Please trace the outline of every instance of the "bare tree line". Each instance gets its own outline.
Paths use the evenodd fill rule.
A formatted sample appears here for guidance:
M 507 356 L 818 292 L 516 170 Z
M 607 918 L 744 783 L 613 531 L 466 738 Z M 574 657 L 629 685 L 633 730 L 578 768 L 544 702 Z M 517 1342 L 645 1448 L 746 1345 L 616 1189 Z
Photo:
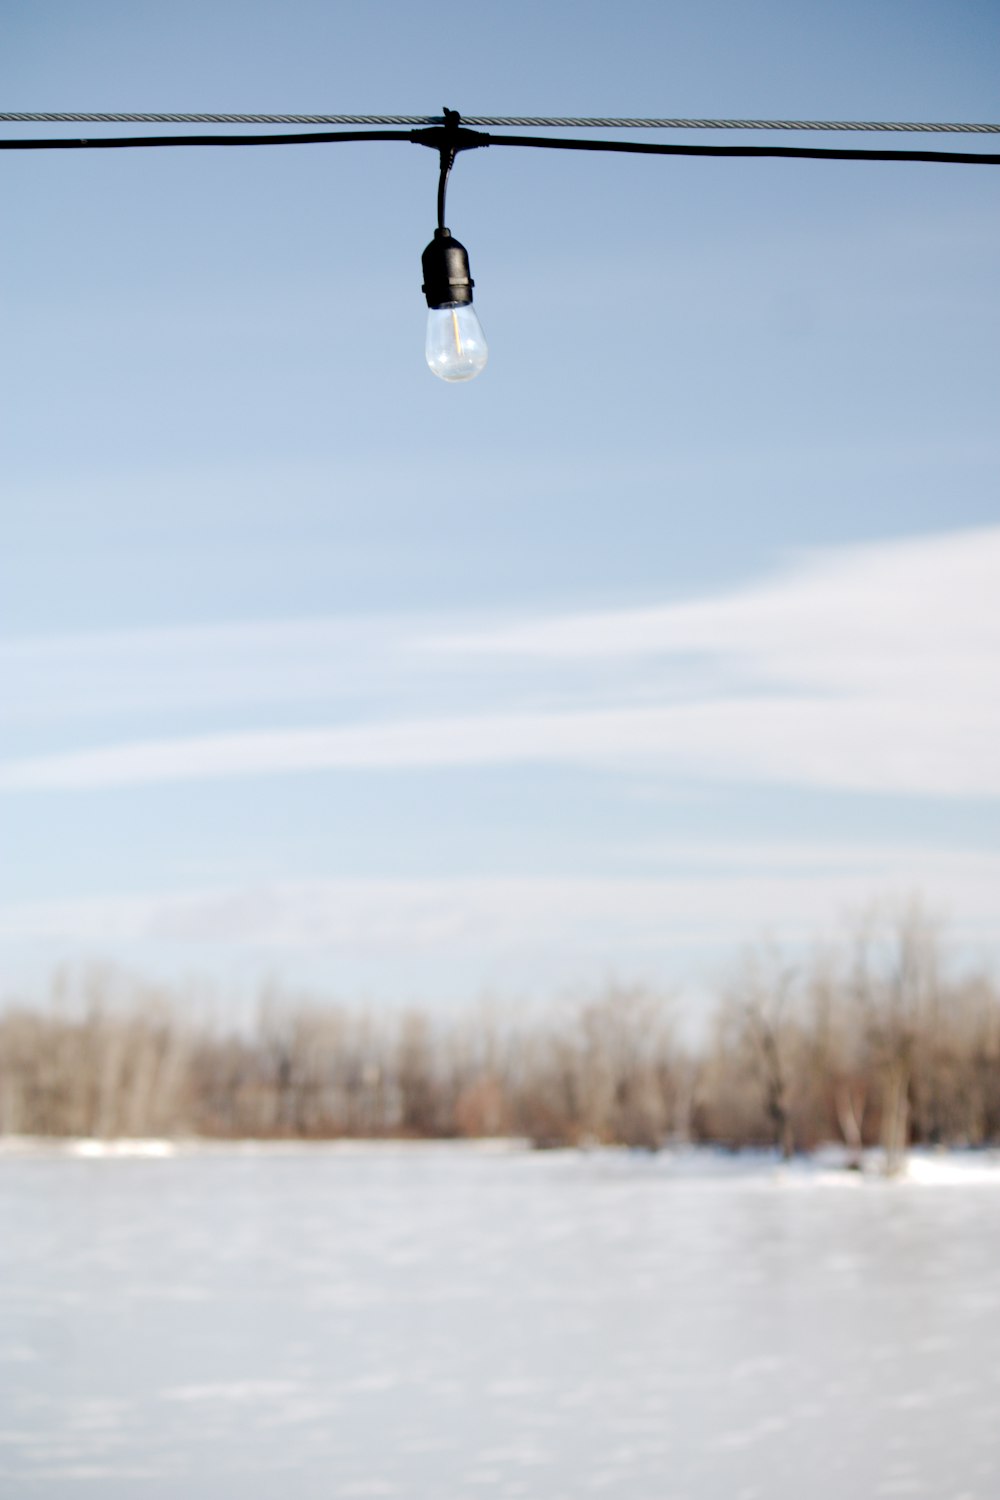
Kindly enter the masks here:
M 705 1044 L 696 1049 L 681 1044 L 671 998 L 637 987 L 615 987 L 575 1004 L 515 1016 L 484 1006 L 460 1015 L 410 1011 L 400 1015 L 290 1002 L 275 993 L 262 998 L 254 1026 L 243 1031 L 194 1022 L 176 996 L 136 986 L 121 988 L 95 972 L 72 1001 L 57 996 L 46 1010 L 10 1004 L 0 1016 L 0 1134 L 117 1137 L 196 1135 L 219 1138 L 457 1137 L 522 1136 L 539 1145 L 615 1143 L 654 1149 L 672 1140 L 772 1146 L 786 1156 L 839 1140 L 853 1153 L 881 1144 L 891 1171 L 910 1142 L 977 1145 L 1000 1142 L 1000 989 L 986 976 L 949 977 L 938 930 L 917 905 L 887 921 L 868 917 L 840 943 L 795 964 L 767 947 L 747 954 L 718 995 Z

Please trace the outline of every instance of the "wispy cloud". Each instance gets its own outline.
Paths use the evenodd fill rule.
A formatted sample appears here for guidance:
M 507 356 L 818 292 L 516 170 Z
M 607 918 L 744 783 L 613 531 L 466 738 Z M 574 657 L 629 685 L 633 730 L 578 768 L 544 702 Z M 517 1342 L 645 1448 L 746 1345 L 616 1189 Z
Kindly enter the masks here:
M 412 626 L 390 619 L 347 618 L 249 622 L 0 641 L 0 678 L 4 695 L 4 718 L 9 725 L 97 719 L 111 715 L 216 710 L 245 705 L 260 707 L 285 703 L 356 702 L 400 691 L 405 679 L 405 657 Z
M 561 876 L 280 881 L 192 890 L 11 905 L 0 915 L 0 943 L 58 940 L 108 946 L 145 942 L 191 945 L 231 944 L 263 950 L 326 950 L 356 959 L 431 954 L 491 956 L 598 953 L 609 962 L 668 956 L 673 947 L 741 941 L 765 929 L 792 940 L 810 937 L 841 916 L 866 907 L 877 893 L 898 897 L 919 888 L 933 910 L 960 919 L 959 937 L 992 946 L 1000 939 L 1000 922 L 993 894 L 1000 886 L 1000 855 L 898 845 L 867 847 L 843 843 L 776 849 L 770 845 L 710 845 L 663 850 L 665 864 L 694 865 L 682 874 L 622 879 Z
M 199 702 L 217 685 L 238 683 L 249 702 L 298 697 L 329 699 L 338 722 L 327 726 L 194 734 L 168 739 L 131 738 L 104 747 L 40 754 L 0 764 L 0 790 L 79 789 L 194 779 L 335 770 L 554 763 L 634 769 L 657 773 L 951 797 L 1000 796 L 1000 688 L 995 667 L 1000 654 L 1000 527 L 843 550 L 805 558 L 776 578 L 723 595 L 647 608 L 544 616 L 453 628 L 408 622 L 311 622 L 170 633 L 129 643 L 116 638 L 103 656 L 106 699 L 135 691 L 145 648 L 173 663 L 166 673 L 168 697 Z M 58 683 L 87 644 L 8 645 L 23 680 L 27 654 L 49 652 L 50 683 Z
M 1000 640 L 1000 601 L 996 584 L 1000 562 L 999 527 L 809 554 L 779 577 L 721 595 L 640 609 L 543 616 L 505 626 L 439 637 L 439 649 L 476 655 L 568 661 L 583 659 L 626 660 L 695 653 L 719 657 L 760 681 L 858 691 L 896 686 L 921 687 L 959 670 L 959 686 L 987 687 L 981 673 L 993 663 Z

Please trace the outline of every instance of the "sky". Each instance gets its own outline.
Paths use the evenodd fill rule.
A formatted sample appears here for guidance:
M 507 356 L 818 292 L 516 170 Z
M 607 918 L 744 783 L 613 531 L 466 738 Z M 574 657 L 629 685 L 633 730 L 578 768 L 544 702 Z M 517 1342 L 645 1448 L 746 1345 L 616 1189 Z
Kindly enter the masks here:
M 541 997 L 622 978 L 674 989 L 696 1008 L 743 944 L 770 938 L 796 949 L 868 907 L 921 896 L 968 963 L 1000 959 L 1000 526 L 998 168 L 898 163 L 689 160 L 492 149 L 460 157 L 449 188 L 449 225 L 468 247 L 491 362 L 477 382 L 446 387 L 424 367 L 420 254 L 435 226 L 436 155 L 405 143 L 231 151 L 2 153 L 4 232 L 0 246 L 0 992 L 41 997 L 57 969 L 101 962 L 249 997 L 267 980 L 345 1001 L 459 1003 L 482 996 Z M 1000 11 L 991 0 L 794 3 L 469 3 L 456 30 L 397 0 L 364 4 L 7 0 L 0 77 L 3 110 L 290 111 L 978 121 L 1000 121 Z

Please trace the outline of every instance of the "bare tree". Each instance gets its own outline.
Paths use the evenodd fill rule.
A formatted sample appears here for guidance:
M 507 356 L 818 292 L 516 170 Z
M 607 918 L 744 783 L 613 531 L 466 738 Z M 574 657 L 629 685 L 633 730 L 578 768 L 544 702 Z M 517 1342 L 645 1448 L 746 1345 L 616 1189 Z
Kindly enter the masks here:
M 790 1104 L 790 1087 L 794 1054 L 799 1038 L 793 1014 L 795 971 L 772 946 L 749 951 L 724 995 L 718 1018 L 717 1043 L 735 1059 L 752 1081 L 762 1107 L 768 1138 L 786 1160 L 794 1153 L 795 1141 Z
M 940 985 L 939 944 L 937 926 L 916 899 L 887 919 L 874 909 L 863 918 L 855 930 L 851 985 L 862 1016 L 880 1091 L 881 1137 L 886 1173 L 892 1176 L 902 1170 L 909 1138 L 911 1090 L 918 1044 L 939 1003 Z
M 707 1046 L 689 1055 L 675 1043 L 670 1002 L 649 990 L 619 985 L 546 1013 L 381 1014 L 297 999 L 274 990 L 265 995 L 253 1025 L 223 1027 L 194 1019 L 180 997 L 102 970 L 59 981 L 49 1009 L 0 1009 L 0 1133 L 107 1136 L 193 1133 L 223 1137 L 446 1136 L 515 1133 L 542 1145 L 615 1143 L 654 1148 L 685 1130 L 697 1141 L 775 1145 L 785 1156 L 841 1134 L 856 1162 L 864 1146 L 881 1138 L 889 1171 L 900 1169 L 908 1140 L 977 1143 L 1000 1141 L 1000 993 L 983 974 L 956 981 L 944 974 L 937 929 L 916 902 L 893 915 L 871 912 L 840 947 L 793 968 L 772 948 L 749 954 L 719 998 Z

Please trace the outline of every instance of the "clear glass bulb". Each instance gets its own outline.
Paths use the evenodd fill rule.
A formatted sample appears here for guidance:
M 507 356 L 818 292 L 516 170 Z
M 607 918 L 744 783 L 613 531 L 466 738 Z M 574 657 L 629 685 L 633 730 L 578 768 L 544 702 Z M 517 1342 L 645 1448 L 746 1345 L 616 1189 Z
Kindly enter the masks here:
M 441 379 L 452 382 L 472 379 L 482 371 L 487 362 L 488 350 L 484 333 L 472 303 L 454 304 L 429 309 L 428 314 L 425 354 L 429 369 Z

